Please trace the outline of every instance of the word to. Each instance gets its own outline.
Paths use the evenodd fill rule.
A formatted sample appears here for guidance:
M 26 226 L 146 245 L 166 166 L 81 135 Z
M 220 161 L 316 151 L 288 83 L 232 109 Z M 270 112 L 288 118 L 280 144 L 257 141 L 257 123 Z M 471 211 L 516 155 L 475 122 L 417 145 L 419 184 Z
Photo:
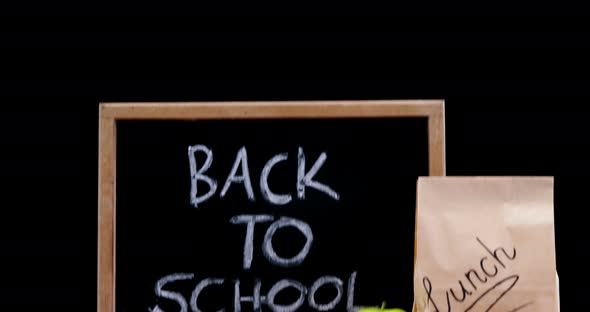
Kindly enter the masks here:
M 284 267 L 290 267 L 298 265 L 302 263 L 309 252 L 313 241 L 313 234 L 310 226 L 303 221 L 287 217 L 281 217 L 280 219 L 272 223 L 267 230 L 264 237 L 262 250 L 265 257 L 274 265 Z M 276 231 L 285 227 L 293 227 L 303 234 L 306 238 L 306 242 L 298 254 L 290 258 L 282 258 L 275 252 L 272 243 L 272 239 Z M 268 215 L 238 215 L 231 218 L 230 222 L 234 224 L 246 224 L 246 233 L 244 246 L 243 267 L 246 270 L 250 269 L 253 256 L 253 245 L 255 224 L 272 221 L 275 217 Z

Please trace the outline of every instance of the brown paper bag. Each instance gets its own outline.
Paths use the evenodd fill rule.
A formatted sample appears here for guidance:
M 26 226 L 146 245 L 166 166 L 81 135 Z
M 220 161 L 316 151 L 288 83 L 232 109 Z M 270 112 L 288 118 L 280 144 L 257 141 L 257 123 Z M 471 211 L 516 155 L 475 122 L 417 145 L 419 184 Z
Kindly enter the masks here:
M 448 312 L 452 311 L 471 312 L 489 311 L 494 312 L 554 312 L 559 310 L 555 254 L 553 204 L 553 178 L 545 177 L 426 177 L 418 180 L 416 261 L 414 280 L 415 310 L 419 312 Z

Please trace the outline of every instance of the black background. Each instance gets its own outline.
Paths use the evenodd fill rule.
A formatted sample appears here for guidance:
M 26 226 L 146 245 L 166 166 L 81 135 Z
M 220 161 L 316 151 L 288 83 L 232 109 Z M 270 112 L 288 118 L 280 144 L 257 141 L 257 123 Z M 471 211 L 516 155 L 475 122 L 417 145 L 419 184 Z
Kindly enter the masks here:
M 21 2 L 2 10 L 0 110 L 2 200 L 1 213 L 2 279 L 0 286 L 3 308 L 20 311 L 94 311 L 96 299 L 96 258 L 98 114 L 97 102 L 105 101 L 389 99 L 438 98 L 446 99 L 447 174 L 452 175 L 555 175 L 555 212 L 558 271 L 560 275 L 562 309 L 566 311 L 583 307 L 587 299 L 587 229 L 588 121 L 584 106 L 589 102 L 587 19 L 581 5 L 573 2 L 463 3 L 398 2 L 387 5 L 371 1 L 359 3 L 288 3 L 166 2 L 56 2 Z

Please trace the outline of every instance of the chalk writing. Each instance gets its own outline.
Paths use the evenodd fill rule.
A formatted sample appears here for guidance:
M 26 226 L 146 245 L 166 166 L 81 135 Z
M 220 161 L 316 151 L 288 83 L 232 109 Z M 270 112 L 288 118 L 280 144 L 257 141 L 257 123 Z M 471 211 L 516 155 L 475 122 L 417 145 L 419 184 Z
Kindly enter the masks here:
M 228 176 L 220 194 L 220 197 L 224 197 L 232 183 L 243 183 L 249 200 L 254 201 L 255 199 L 253 191 L 248 167 L 247 152 L 245 147 L 242 147 L 238 152 L 233 166 Z M 242 176 L 236 176 L 239 167 L 241 167 Z
M 280 219 L 272 223 L 265 233 L 263 244 L 263 253 L 270 263 L 278 266 L 289 267 L 301 264 L 309 252 L 313 239 L 313 235 L 310 226 L 306 223 L 296 219 L 285 217 L 281 217 Z M 293 227 L 300 231 L 306 238 L 306 242 L 298 254 L 290 258 L 282 258 L 276 253 L 272 245 L 272 239 L 277 230 L 288 226 Z M 255 223 L 259 223 L 272 221 L 274 217 L 267 215 L 239 215 L 231 218 L 230 222 L 234 224 L 247 224 L 246 235 L 244 246 L 244 250 L 243 269 L 250 269 L 253 256 L 253 247 L 254 229 Z
M 188 153 L 191 182 L 190 197 L 190 203 L 195 207 L 211 198 L 217 192 L 217 180 L 205 174 L 211 167 L 213 162 L 213 150 L 204 145 L 197 144 L 188 147 Z M 335 200 L 339 200 L 340 196 L 337 192 L 327 185 L 313 179 L 327 160 L 327 154 L 323 151 L 310 169 L 306 172 L 306 158 L 302 147 L 299 147 L 297 161 L 297 178 L 295 182 L 295 187 L 298 199 L 305 200 L 306 188 L 311 188 L 326 194 Z M 246 147 L 242 146 L 238 151 L 231 169 L 219 194 L 220 198 L 224 198 L 233 184 L 242 184 L 245 190 L 248 200 L 252 201 L 256 201 L 253 187 L 251 181 L 251 176 L 248 161 L 248 155 Z M 285 205 L 292 201 L 293 197 L 289 194 L 278 194 L 271 191 L 268 181 L 271 172 L 277 163 L 288 160 L 288 153 L 279 153 L 267 161 L 261 172 L 259 184 L 261 194 L 264 200 L 274 205 Z M 208 186 L 206 193 L 199 195 L 198 181 L 205 182 Z M 205 154 L 205 160 L 201 166 L 197 160 L 196 154 Z
M 233 287 L 233 299 L 231 310 L 241 312 L 244 304 L 251 304 L 252 311 L 260 312 L 265 305 L 273 311 L 282 312 L 291 312 L 300 309 L 307 300 L 309 307 L 316 311 L 326 311 L 335 310 L 341 302 L 344 293 L 343 280 L 334 276 L 321 276 L 309 287 L 294 279 L 282 279 L 273 284 L 266 295 L 261 293 L 262 282 L 259 278 L 255 280 L 251 295 L 243 295 L 240 279 L 234 280 Z M 205 278 L 199 281 L 193 290 L 188 304 L 181 292 L 165 291 L 161 289 L 166 285 L 176 281 L 195 279 L 193 274 L 171 274 L 159 280 L 156 289 L 156 297 L 166 299 L 177 304 L 182 312 L 187 312 L 189 305 L 192 312 L 200 312 L 198 305 L 198 300 L 203 290 L 207 287 L 227 287 L 224 278 Z M 354 288 L 357 272 L 353 272 L 348 279 L 346 294 L 347 298 L 345 309 L 349 312 L 355 312 L 362 308 L 354 305 Z M 335 297 L 326 303 L 318 303 L 314 296 L 321 287 L 333 287 L 336 291 Z M 298 294 L 297 299 L 287 304 L 277 304 L 276 299 L 280 292 L 291 287 L 296 290 Z M 148 310 L 152 312 L 165 312 L 157 305 L 153 308 Z M 225 311 L 224 307 L 217 312 Z
M 333 309 L 340 301 L 342 296 L 343 288 L 343 282 L 339 278 L 331 276 L 327 276 L 319 278 L 311 287 L 310 290 L 309 300 L 309 306 L 319 311 L 328 311 Z M 337 289 L 337 293 L 334 299 L 328 303 L 322 304 L 317 303 L 314 295 L 319 288 L 326 284 L 331 284 Z
M 190 200 L 191 204 L 197 207 L 199 203 L 204 202 L 214 194 L 217 188 L 217 182 L 211 178 L 203 174 L 206 171 L 210 168 L 213 160 L 213 151 L 203 145 L 194 145 L 188 147 L 188 153 L 190 169 L 191 183 Z M 204 194 L 200 196 L 197 196 L 198 192 L 198 181 L 202 181 L 208 184 L 209 190 Z M 201 152 L 205 153 L 206 159 L 203 165 L 199 168 L 196 161 L 195 154 L 197 152 Z
M 248 270 L 251 266 L 253 255 L 253 250 L 254 228 L 256 223 L 268 222 L 273 220 L 274 217 L 267 215 L 239 215 L 231 218 L 230 222 L 234 224 L 241 224 L 246 223 L 247 225 L 246 233 L 245 237 L 243 257 L 243 269 Z
M 274 284 L 269 291 L 266 299 L 266 303 L 272 311 L 279 312 L 289 312 L 296 311 L 304 303 L 307 290 L 305 286 L 299 282 L 295 280 L 283 279 Z M 276 295 L 284 289 L 290 288 L 289 287 L 295 288 L 299 292 L 299 296 L 296 301 L 288 305 L 281 305 L 275 303 L 275 299 Z
M 261 281 L 257 278 L 254 285 L 253 296 L 241 296 L 240 285 L 240 280 L 236 280 L 234 284 L 234 312 L 241 312 L 241 302 L 252 302 L 253 311 L 260 311 L 261 307 L 261 299 L 266 303 L 266 297 L 261 297 Z
M 240 279 L 234 279 L 214 277 L 199 277 L 188 301 L 182 293 L 163 289 L 174 282 L 195 280 L 195 274 L 180 273 L 167 275 L 156 282 L 155 293 L 161 305 L 165 301 L 167 306 L 178 306 L 181 312 L 200 312 L 199 299 L 209 287 L 233 289 L 233 301 L 230 308 L 237 312 L 241 312 L 244 306 L 250 305 L 253 311 L 260 312 L 264 306 L 275 312 L 295 312 L 306 304 L 315 311 L 327 311 L 344 308 L 349 312 L 355 312 L 362 308 L 354 305 L 355 284 L 357 271 L 350 273 L 346 286 L 342 278 L 329 275 L 321 276 L 308 287 L 295 279 L 284 278 L 275 282 L 265 295 L 261 292 L 263 281 L 255 278 L 251 295 L 244 294 Z M 255 231 L 265 223 L 270 223 L 267 228 L 261 245 L 262 252 L 267 261 L 274 266 L 287 268 L 302 265 L 311 250 L 314 240 L 313 232 L 309 224 L 302 220 L 290 217 L 261 214 L 239 214 L 230 218 L 229 223 L 236 225 L 245 225 L 242 265 L 242 269 L 246 271 L 251 270 L 253 262 Z M 193 207 L 198 207 L 212 197 L 217 191 L 217 180 L 205 173 L 212 167 L 214 154 L 208 146 L 196 144 L 188 147 L 188 153 L 191 181 L 190 202 Z M 327 185 L 314 179 L 327 160 L 327 154 L 322 152 L 310 168 L 306 170 L 306 158 L 302 147 L 297 148 L 297 173 L 295 187 L 297 199 L 302 200 L 306 199 L 306 189 L 310 188 L 325 194 L 336 201 L 341 197 L 336 191 Z M 256 201 L 248 161 L 248 151 L 243 145 L 238 151 L 219 194 L 220 199 L 235 193 L 228 192 L 231 187 L 237 188 L 243 186 L 248 201 Z M 270 174 L 277 164 L 288 160 L 288 153 L 279 153 L 269 159 L 262 169 L 259 182 L 260 192 L 264 201 L 276 206 L 289 204 L 293 199 L 292 194 L 279 194 L 272 191 L 269 182 Z M 305 237 L 305 243 L 294 256 L 286 257 L 277 254 L 273 245 L 273 235 L 287 227 L 293 228 Z M 275 299 L 288 289 L 295 290 L 298 296 L 288 303 L 280 303 Z M 328 299 L 324 298 L 319 302 L 315 295 L 322 288 L 333 288 L 335 292 L 334 296 Z M 148 310 L 152 312 L 164 312 L 158 304 Z M 199 182 L 204 182 L 209 188 L 204 190 L 199 188 Z M 216 310 L 220 312 L 224 312 L 227 307 Z M 204 156 L 204 162 L 197 161 Z M 226 306 L 220 302 L 219 307 Z
M 269 187 L 268 182 L 268 178 L 273 167 L 277 163 L 288 159 L 288 153 L 284 153 L 276 155 L 267 162 L 264 167 L 261 174 L 260 183 L 261 192 L 265 200 L 272 204 L 277 205 L 283 205 L 287 204 L 292 201 L 292 196 L 288 194 L 284 194 L 280 195 L 272 192 Z
M 263 248 L 263 253 L 270 262 L 278 266 L 285 267 L 290 267 L 298 265 L 302 263 L 309 252 L 313 239 L 312 231 L 309 225 L 302 221 L 292 218 L 283 217 L 271 224 L 264 237 Z M 276 231 L 287 226 L 293 227 L 300 231 L 305 236 L 306 240 L 305 244 L 298 254 L 289 259 L 280 257 L 274 250 L 272 243 L 272 238 Z
M 180 293 L 176 292 L 168 291 L 162 289 L 167 284 L 175 281 L 184 280 L 189 280 L 193 279 L 194 275 L 192 274 L 179 273 L 177 274 L 172 274 L 164 277 L 157 281 L 155 289 L 156 296 L 174 301 L 180 306 L 180 312 L 187 312 L 188 305 L 185 299 Z M 150 309 L 150 311 L 155 312 L 163 312 L 157 304 L 153 309 Z
M 306 174 L 305 169 L 306 159 L 302 148 L 298 147 L 298 154 L 297 189 L 299 199 L 305 199 L 305 191 L 306 187 L 310 187 L 323 192 L 338 201 L 341 196 L 328 186 L 321 183 L 313 180 L 314 177 L 317 173 L 326 160 L 327 156 L 325 152 L 322 152 L 319 157 L 311 168 Z
M 197 305 L 197 301 L 200 294 L 203 289 L 211 285 L 221 285 L 224 283 L 224 279 L 212 278 L 206 278 L 197 284 L 192 293 L 190 301 L 190 305 L 193 312 L 201 312 Z M 225 310 L 221 309 L 220 312 Z

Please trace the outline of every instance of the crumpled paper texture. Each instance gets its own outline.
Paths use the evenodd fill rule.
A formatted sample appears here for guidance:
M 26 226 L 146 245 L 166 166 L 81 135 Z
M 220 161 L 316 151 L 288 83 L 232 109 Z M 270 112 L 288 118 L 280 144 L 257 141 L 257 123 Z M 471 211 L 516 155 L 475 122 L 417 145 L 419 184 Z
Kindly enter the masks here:
M 415 312 L 448 312 L 452 311 L 469 312 L 489 311 L 494 312 L 554 312 L 559 310 L 558 299 L 558 284 L 555 261 L 553 194 L 553 177 L 425 177 L 418 180 L 416 258 L 414 281 Z

